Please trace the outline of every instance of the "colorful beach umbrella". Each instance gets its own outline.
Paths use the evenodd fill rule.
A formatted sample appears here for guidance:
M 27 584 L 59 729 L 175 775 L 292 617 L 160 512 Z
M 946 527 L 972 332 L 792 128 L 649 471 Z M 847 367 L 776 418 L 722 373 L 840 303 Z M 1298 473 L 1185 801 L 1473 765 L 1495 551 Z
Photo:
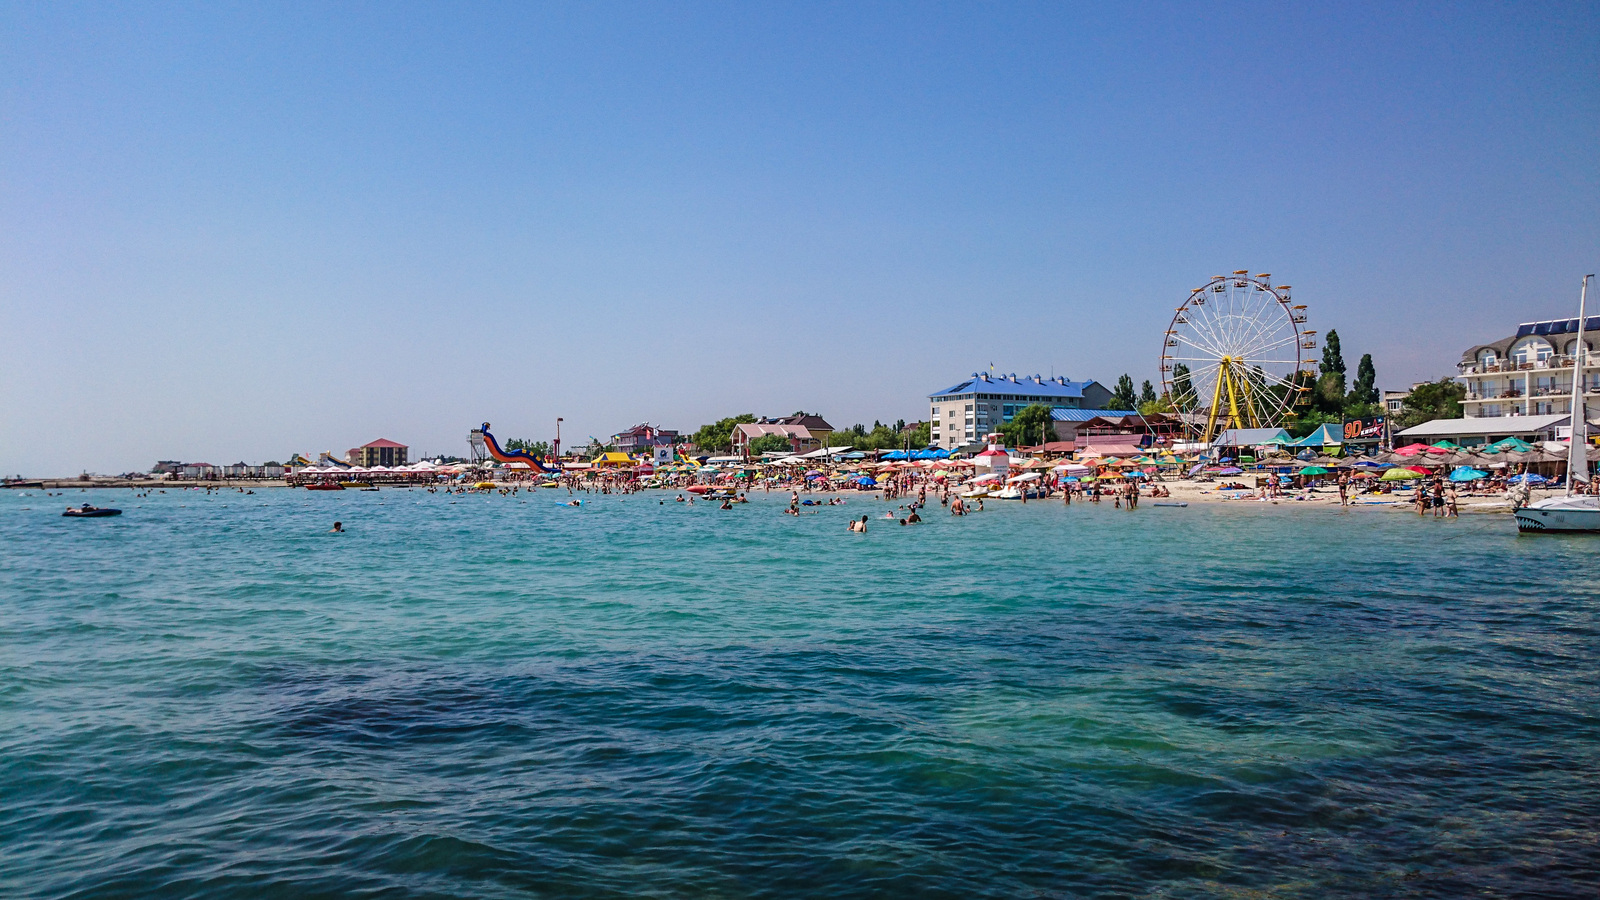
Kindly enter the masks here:
M 1381 480 L 1386 481 L 1390 481 L 1413 480 L 1422 478 L 1425 476 L 1413 468 L 1401 467 L 1397 467 L 1388 470 L 1381 476 Z
M 1309 466 L 1300 470 L 1300 474 L 1307 475 L 1324 475 L 1329 474 L 1329 470 L 1320 466 Z

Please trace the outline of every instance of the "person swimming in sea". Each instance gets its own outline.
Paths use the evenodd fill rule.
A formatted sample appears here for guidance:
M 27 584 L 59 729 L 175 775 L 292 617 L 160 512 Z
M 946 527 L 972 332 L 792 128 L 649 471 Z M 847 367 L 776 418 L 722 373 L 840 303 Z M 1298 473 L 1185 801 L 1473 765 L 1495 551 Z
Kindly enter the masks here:
M 857 533 L 867 533 L 868 515 L 863 515 L 859 521 L 851 520 L 849 527 L 849 531 Z
M 336 521 L 331 529 L 329 533 L 344 533 L 344 529 L 341 521 Z

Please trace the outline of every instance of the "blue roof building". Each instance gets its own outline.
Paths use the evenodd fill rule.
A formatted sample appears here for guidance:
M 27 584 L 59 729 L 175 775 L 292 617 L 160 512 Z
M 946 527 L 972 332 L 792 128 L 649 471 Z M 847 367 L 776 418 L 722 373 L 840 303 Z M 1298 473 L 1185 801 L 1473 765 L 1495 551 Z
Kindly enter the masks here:
M 1096 415 L 1107 414 L 1104 408 L 1111 400 L 1111 391 L 1094 380 L 1075 381 L 1062 377 L 1025 376 L 975 373 L 951 387 L 930 394 L 930 442 L 936 446 L 951 449 L 982 440 L 984 435 L 998 428 L 1027 406 L 1035 404 L 1046 404 L 1057 410 L 1081 410 Z M 1126 410 L 1114 414 L 1127 415 Z

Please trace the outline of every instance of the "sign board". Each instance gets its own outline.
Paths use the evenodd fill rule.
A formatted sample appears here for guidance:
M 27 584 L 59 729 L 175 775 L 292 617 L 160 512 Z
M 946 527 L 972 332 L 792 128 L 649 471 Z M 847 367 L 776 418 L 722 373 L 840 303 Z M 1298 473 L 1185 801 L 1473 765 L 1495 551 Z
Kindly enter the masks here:
M 1375 416 L 1346 420 L 1343 427 L 1343 437 L 1346 442 L 1378 442 L 1384 437 L 1387 416 Z
M 673 463 L 673 449 L 670 445 L 666 446 L 658 445 L 653 448 L 653 461 L 656 466 L 667 465 Z

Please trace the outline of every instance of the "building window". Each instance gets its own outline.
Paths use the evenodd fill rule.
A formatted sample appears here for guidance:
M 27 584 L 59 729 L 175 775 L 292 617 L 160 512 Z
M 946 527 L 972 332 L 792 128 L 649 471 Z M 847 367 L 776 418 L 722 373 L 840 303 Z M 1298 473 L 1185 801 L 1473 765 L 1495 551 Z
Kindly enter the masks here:
M 1553 353 L 1553 348 L 1544 338 L 1534 337 L 1529 337 L 1518 343 L 1512 350 L 1511 357 L 1518 366 L 1546 361 Z

